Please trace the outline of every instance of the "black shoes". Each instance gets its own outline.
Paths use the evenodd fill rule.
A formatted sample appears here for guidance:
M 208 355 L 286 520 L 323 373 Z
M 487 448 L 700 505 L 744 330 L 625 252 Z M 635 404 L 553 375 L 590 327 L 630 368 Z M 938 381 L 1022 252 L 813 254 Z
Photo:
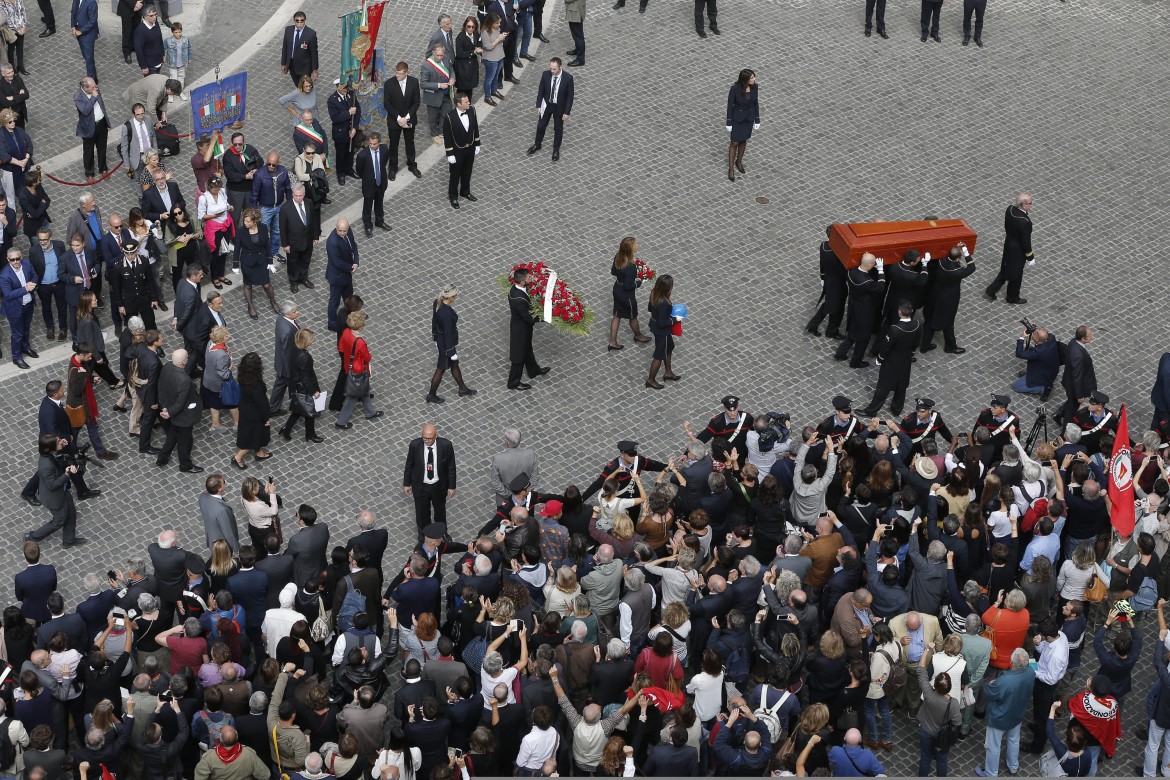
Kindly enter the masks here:
M 445 402 L 445 399 L 435 393 L 428 393 L 425 399 L 427 403 L 441 404 Z
M 926 35 L 925 34 L 921 36 L 921 42 L 926 42 L 928 39 Z
M 941 37 L 937 34 L 933 34 L 930 36 L 936 43 L 941 43 Z
M 697 27 L 696 30 L 697 35 L 701 38 L 706 38 L 707 36 L 705 31 L 702 27 Z
M 864 32 L 865 37 L 871 37 L 872 33 L 871 30 L 867 29 Z
M 457 199 L 450 199 L 450 203 L 453 208 L 455 209 L 459 209 L 460 205 Z
M 984 294 L 989 300 L 993 301 L 997 300 L 997 294 L 991 291 L 989 287 L 984 290 Z
M 578 58 L 566 64 L 569 67 L 580 67 L 585 65 L 584 61 Z
M 63 542 L 63 548 L 69 548 L 86 544 L 88 540 L 84 537 L 76 536 L 72 541 L 68 542 Z
M 883 29 L 882 29 L 878 31 L 879 36 L 884 39 L 888 39 L 889 37 L 885 30 Z
M 559 148 L 554 148 L 551 159 L 554 163 L 560 159 L 560 153 Z
M 574 49 L 566 51 L 566 55 L 572 56 L 576 56 L 578 54 L 577 53 L 576 49 Z
M 193 465 L 188 468 L 184 469 L 180 469 L 180 473 L 200 473 L 205 470 L 201 467 Z
M 306 436 L 306 441 L 316 443 L 320 443 L 324 442 L 324 438 L 318 435 L 311 436 Z
M 22 369 L 27 369 L 25 370 L 32 368 L 22 359 L 17 359 L 13 361 L 14 365 L 15 365 Z
M 283 428 L 279 430 L 279 435 L 283 440 L 287 441 L 291 441 L 291 433 Z
M 551 368 L 546 366 L 542 368 L 538 371 L 536 375 L 544 375 L 548 374 L 551 370 Z
M 347 430 L 353 427 L 353 422 L 348 422 L 343 425 L 335 423 L 335 427 L 342 430 Z
M 543 33 L 536 36 L 538 39 L 545 43 L 549 43 L 550 41 Z
M 419 170 L 417 166 L 410 166 L 409 171 L 417 178 L 422 178 L 422 174 L 420 170 Z
M 982 48 L 983 46 L 983 42 L 982 44 L 981 38 L 975 37 L 974 41 L 977 46 L 978 47 Z
M 529 384 L 522 382 L 508 389 L 524 391 L 529 390 L 533 387 Z
M 960 347 L 956 346 L 957 347 L 945 349 L 944 351 L 949 354 L 957 354 L 955 355 L 963 354 L 966 352 L 965 348 Z
M 822 336 L 818 328 L 811 326 L 807 326 L 805 329 L 806 332 L 812 335 L 817 337 Z
M 384 231 L 389 231 L 393 228 L 385 223 L 384 223 L 382 223 L 375 226 Z
M 520 83 L 520 80 L 514 76 L 513 76 L 506 79 L 504 80 L 511 83 L 518 84 Z
M 31 348 L 24 349 L 24 355 L 34 358 L 39 358 L 39 354 L 36 350 Z
M 22 494 L 21 499 L 31 506 L 36 507 L 42 506 L 40 502 L 35 495 L 26 495 Z
M 971 36 L 969 35 L 964 35 L 962 43 L 963 46 L 968 46 L 970 41 Z
M 1010 305 L 1023 305 L 1028 303 L 1027 298 L 1019 298 L 1015 300 L 1007 300 L 1006 302 Z
M 929 344 L 921 345 L 920 352 L 925 353 L 933 350 L 937 348 L 935 344 L 931 343 Z
M 478 391 L 472 388 L 464 388 L 459 390 L 458 395 L 462 397 L 465 396 L 470 397 L 476 395 Z
M 721 32 L 717 25 L 712 21 L 709 26 L 711 32 L 720 36 Z
M 100 489 L 90 489 L 83 493 L 78 496 L 80 500 L 86 500 L 100 496 L 102 492 Z
M 372 227 L 366 227 L 364 230 L 365 235 L 368 239 L 373 237 L 373 231 Z
M 541 145 L 534 144 L 529 147 L 527 151 L 527 155 L 531 156 L 536 152 L 541 149 Z
M 472 202 L 477 202 L 478 198 L 472 194 L 469 193 L 461 196 Z
M 51 28 L 47 28 L 41 33 L 37 36 L 41 38 L 46 38 L 51 36 L 55 34 L 56 30 Z M 129 62 L 129 58 L 127 61 Z

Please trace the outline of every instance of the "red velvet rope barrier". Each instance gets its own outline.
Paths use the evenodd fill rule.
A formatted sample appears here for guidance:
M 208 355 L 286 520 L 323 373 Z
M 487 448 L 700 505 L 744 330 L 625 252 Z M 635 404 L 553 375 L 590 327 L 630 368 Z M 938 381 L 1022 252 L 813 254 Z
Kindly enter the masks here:
M 124 165 L 120 160 L 115 167 L 104 174 L 93 182 L 73 182 L 65 181 L 55 177 L 47 172 L 43 172 L 46 177 L 59 184 L 67 186 L 90 186 L 93 184 L 98 183 L 110 177 L 115 172 Z
M 190 137 L 194 136 L 194 132 L 184 134 L 176 135 L 171 134 L 164 132 L 160 129 L 156 129 L 155 131 L 157 135 L 161 135 L 165 137 L 179 139 Z

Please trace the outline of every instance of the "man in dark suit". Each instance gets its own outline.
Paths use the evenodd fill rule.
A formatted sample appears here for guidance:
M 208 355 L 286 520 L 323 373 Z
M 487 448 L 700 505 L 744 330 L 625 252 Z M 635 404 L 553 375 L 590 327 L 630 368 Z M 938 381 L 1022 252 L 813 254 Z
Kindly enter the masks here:
M 65 295 L 68 312 L 68 323 L 71 337 L 75 337 L 77 314 L 81 291 L 95 288 L 100 271 L 100 261 L 93 254 L 86 251 L 84 238 L 79 233 L 70 237 L 71 251 L 65 254 L 64 263 Z
M 87 76 L 97 81 L 97 76 L 94 52 L 96 40 L 99 33 L 97 0 L 74 0 L 70 4 L 70 25 L 71 31 L 78 43 L 83 58 L 85 62 Z M 49 26 L 55 30 L 54 25 Z
M 17 573 L 14 578 L 15 598 L 21 602 L 21 611 L 24 617 L 38 625 L 48 621 L 51 617 L 47 604 L 49 596 L 57 589 L 57 573 L 54 566 L 40 562 L 41 552 L 38 542 L 29 540 L 24 543 L 23 552 L 27 566 L 23 571 Z
M 1065 368 L 1062 378 L 1062 385 L 1065 390 L 1067 398 L 1058 420 L 1064 423 L 1072 422 L 1073 417 L 1080 406 L 1087 402 L 1088 398 L 1097 388 L 1093 356 L 1086 347 L 1092 342 L 1094 334 L 1087 325 L 1077 326 L 1074 339 L 1067 344 L 1065 351 Z
M 108 171 L 107 160 L 107 141 L 109 129 L 113 126 L 110 115 L 95 81 L 88 76 L 80 81 L 79 89 L 74 93 L 74 102 L 78 115 L 75 135 L 82 138 L 83 154 L 83 165 L 88 183 L 94 183 L 96 169 L 97 175 L 103 175 Z M 100 110 L 102 119 L 96 118 Z M 97 164 L 95 169 L 95 151 L 97 159 Z
M 404 139 L 407 167 L 418 179 L 422 176 L 416 164 L 415 129 L 421 98 L 420 84 L 417 78 L 409 75 L 409 66 L 405 61 L 399 61 L 395 67 L 395 80 L 386 83 L 383 94 L 384 106 L 387 118 L 389 163 L 388 174 L 391 181 L 395 178 L 398 168 L 398 149 L 400 136 Z
M 107 219 L 107 232 L 102 237 L 97 246 L 97 251 L 103 263 L 106 277 L 112 286 L 114 267 L 124 257 L 123 246 L 125 242 L 133 240 L 129 230 L 125 228 L 122 217 L 116 213 L 111 213 Z M 119 336 L 122 334 L 124 319 L 118 311 L 116 306 L 111 308 L 111 318 L 115 326 L 115 334 Z
M 188 373 L 193 375 L 195 372 L 202 373 L 203 361 L 203 352 L 196 352 L 196 344 L 186 338 L 185 334 L 201 305 L 200 284 L 203 274 L 203 268 L 197 263 L 191 263 L 185 269 L 185 278 L 175 287 L 174 316 L 171 323 L 174 330 L 183 336 L 185 347 L 192 358 L 188 363 Z
M 280 552 L 280 540 L 275 533 L 270 533 L 265 541 L 265 549 L 266 555 L 256 561 L 256 569 L 264 573 L 267 578 L 266 607 L 270 609 L 279 607 L 279 593 L 288 584 L 292 582 L 295 575 L 294 560 L 290 554 Z M 305 583 L 301 582 L 298 587 L 303 588 Z
M 966 350 L 958 345 L 955 338 L 954 327 L 961 295 L 962 280 L 974 273 L 976 267 L 965 244 L 961 243 L 950 250 L 947 255 L 933 264 L 925 298 L 923 333 L 921 351 L 925 353 L 935 348 L 933 337 L 935 330 L 941 330 L 944 337 L 944 351 L 950 354 L 963 354 Z
M 335 91 L 327 100 L 327 106 L 331 123 L 331 135 L 336 150 L 335 161 L 338 185 L 344 185 L 346 176 L 353 176 L 353 155 L 352 140 L 361 124 L 361 108 L 356 99 L 356 95 L 350 92 L 349 83 L 334 79 Z
M 1007 303 L 1012 304 L 1026 304 L 1028 300 L 1019 297 L 1025 265 L 1034 263 L 1031 241 L 1032 225 L 1029 213 L 1033 203 L 1031 196 L 1026 193 L 1021 193 L 1014 204 L 1008 207 L 1005 213 L 1005 236 L 1000 268 L 993 282 L 985 289 L 985 293 L 991 300 L 995 300 L 999 290 L 1006 282 L 1007 286 Z
M 297 322 L 299 310 L 292 300 L 281 303 L 281 316 L 277 319 L 275 327 L 275 353 L 273 367 L 275 376 L 269 401 L 272 416 L 287 414 L 287 410 L 280 408 L 286 391 L 291 368 L 291 355 L 295 346 L 294 341 L 295 334 L 300 328 Z
M 901 415 L 911 374 L 913 354 L 921 341 L 921 323 L 915 318 L 913 304 L 903 300 L 898 307 L 899 320 L 890 325 L 879 346 L 877 356 L 881 366 L 874 394 L 868 407 L 860 413 L 865 416 L 872 416 L 878 413 L 888 395 L 892 392 L 891 411 L 896 415 Z
M 252 545 L 242 545 L 239 550 L 240 569 L 228 578 L 228 588 L 236 602 L 244 610 L 246 618 L 245 632 L 252 643 L 255 652 L 264 647 L 262 639 L 261 628 L 267 608 L 268 578 L 266 572 L 258 568 L 256 550 Z
M 926 43 L 928 36 L 941 43 L 941 39 L 939 35 L 939 23 L 942 4 L 943 0 L 921 0 L 920 24 L 921 28 L 921 41 Z
M 289 539 L 286 551 L 292 558 L 294 563 L 294 581 L 300 589 L 310 577 L 316 577 L 327 565 L 326 555 L 330 534 L 329 528 L 324 522 L 319 523 L 315 509 L 307 504 L 301 504 L 297 511 L 299 530 Z
M 138 389 L 143 406 L 141 414 L 138 452 L 145 454 L 158 454 L 160 449 L 152 446 L 151 441 L 154 423 L 158 419 L 159 411 L 158 390 L 164 356 L 162 348 L 163 336 L 158 330 L 147 330 L 145 336 L 145 345 L 137 351 L 138 361 L 138 377 L 141 383 Z
M 437 436 L 437 428 L 429 423 L 423 426 L 420 437 L 413 440 L 409 445 L 404 471 L 403 490 L 404 495 L 413 497 L 415 506 L 415 520 L 421 542 L 423 529 L 432 522 L 431 511 L 433 506 L 435 523 L 446 524 L 446 501 L 456 494 L 456 466 L 453 446 L 449 440 Z
M 142 76 L 160 73 L 165 57 L 162 32 L 158 20 L 158 13 L 153 5 L 144 7 L 140 25 L 134 30 L 133 39 L 133 46 L 138 66 Z
M 282 45 L 281 62 L 281 72 L 290 75 L 294 83 L 299 85 L 301 76 L 309 75 L 315 83 L 318 76 L 318 47 L 317 36 L 314 30 L 306 26 L 306 14 L 302 11 L 297 11 L 294 15 L 294 24 L 285 28 Z
M 521 268 L 513 272 L 514 283 L 509 292 L 508 299 L 510 311 L 510 358 L 511 366 L 507 383 L 508 389 L 526 390 L 531 389 L 531 385 L 521 382 L 522 370 L 527 369 L 529 379 L 548 373 L 549 369 L 538 364 L 533 351 L 533 327 L 538 321 L 533 315 L 531 309 L 531 299 L 525 286 L 528 275 L 527 269 Z
M 391 229 L 385 222 L 384 213 L 384 197 L 387 186 L 387 169 L 388 157 L 380 147 L 381 138 L 379 133 L 373 132 L 368 135 L 368 148 L 361 149 L 355 156 L 354 167 L 356 176 L 361 180 L 363 201 L 362 210 L 362 220 L 366 236 L 371 237 L 373 233 L 373 225 L 387 231 Z M 371 209 L 374 214 L 371 222 Z
M 330 289 L 327 317 L 329 330 L 341 333 L 347 324 L 337 320 L 337 313 L 342 303 L 353 294 L 353 274 L 358 268 L 360 261 L 358 246 L 350 228 L 349 222 L 344 218 L 338 218 L 335 228 L 327 239 L 327 258 L 326 279 Z
M 687 745 L 687 730 L 680 725 L 675 725 L 670 732 L 670 740 L 668 744 L 659 744 L 650 751 L 643 767 L 643 774 L 648 777 L 688 777 L 696 774 L 699 761 L 696 749 Z
M 207 293 L 205 302 L 196 302 L 195 311 L 183 332 L 185 342 L 191 345 L 190 349 L 205 359 L 206 349 L 209 342 L 211 329 L 217 326 L 226 327 L 226 321 L 222 313 L 224 302 L 223 294 L 216 290 L 212 290 Z M 203 369 L 203 361 L 200 359 L 199 368 Z
M 300 284 L 310 289 L 315 286 L 309 279 L 309 267 L 313 250 L 319 240 L 320 232 L 318 210 L 309 207 L 305 200 L 305 186 L 297 182 L 292 188 L 292 197 L 282 205 L 279 216 L 280 224 L 280 232 L 287 261 L 287 270 L 291 293 L 298 293 Z
M 67 447 L 67 440 L 60 438 L 53 432 L 41 436 L 39 440 L 39 457 L 38 472 L 40 479 L 39 492 L 41 504 L 51 511 L 51 521 L 24 536 L 26 541 L 39 541 L 63 528 L 63 547 L 69 547 L 83 544 L 87 541 L 76 534 L 77 512 L 69 487 L 70 477 L 78 471 L 78 466 L 72 464 L 67 466 L 61 461 L 59 453 Z
M 159 293 L 156 281 L 151 273 L 147 263 L 138 255 L 138 242 L 131 240 L 123 243 L 123 258 L 113 269 L 111 279 L 111 305 L 126 319 L 136 315 L 141 317 L 148 331 L 156 328 L 155 312 L 159 304 Z M 66 259 L 67 274 L 72 276 L 71 268 L 75 268 L 79 254 L 74 240 L 75 249 Z M 76 303 L 70 303 L 71 324 L 75 318 Z M 67 286 L 67 301 L 70 292 Z
M 83 580 L 86 596 L 76 607 L 75 612 L 82 617 L 86 627 L 87 636 L 95 637 L 108 627 L 109 612 L 118 602 L 118 592 L 110 588 L 103 589 L 101 579 L 95 574 L 86 574 Z
M 82 617 L 75 613 L 66 613 L 65 602 L 64 598 L 60 592 L 55 591 L 47 598 L 47 607 L 52 617 L 37 629 L 35 642 L 38 649 L 44 649 L 55 632 L 61 632 L 66 635 L 68 648 L 80 651 L 88 651 L 92 645 L 86 635 L 86 626 Z
M 188 355 L 185 349 L 177 349 L 172 352 L 171 363 L 163 366 L 158 385 L 159 414 L 166 423 L 166 439 L 156 461 L 157 466 L 165 468 L 174 449 L 178 446 L 180 472 L 185 473 L 200 473 L 204 468 L 192 464 L 191 453 L 193 441 L 192 428 L 200 420 L 202 412 L 202 400 L 186 370 Z
M 462 196 L 472 202 L 478 199 L 470 192 L 470 183 L 475 157 L 480 153 L 481 145 L 476 114 L 466 93 L 460 93 L 457 98 L 456 107 L 446 114 L 443 127 L 443 134 L 449 170 L 448 198 L 453 208 L 459 209 L 458 197 Z
M 886 290 L 886 280 L 884 270 L 884 260 L 877 258 L 871 253 L 865 253 L 858 267 L 849 270 L 847 275 L 849 311 L 846 336 L 836 350 L 834 356 L 835 360 L 847 360 L 851 348 L 855 351 L 849 367 L 856 368 L 868 367 L 869 363 L 863 360 L 865 351 L 873 334 L 883 296 Z
M 2 300 L 3 311 L 10 327 L 12 358 L 12 362 L 23 370 L 31 368 L 24 359 L 25 355 L 34 358 L 39 357 L 39 353 L 32 348 L 29 337 L 35 304 L 34 292 L 39 280 L 30 262 L 23 259 L 20 249 L 14 247 L 7 250 L 7 263 L 0 271 L 0 296 Z
M 186 566 L 187 552 L 180 547 L 178 534 L 173 530 L 167 529 L 159 534 L 156 542 L 150 544 L 147 550 L 158 586 L 160 601 L 160 619 L 163 625 L 171 625 L 176 603 L 180 600 L 187 581 L 187 571 Z
M 371 510 L 363 509 L 358 513 L 357 522 L 361 532 L 347 541 L 346 546 L 347 551 L 352 550 L 355 545 L 362 545 L 368 552 L 368 565 L 377 569 L 379 576 L 379 583 L 383 582 L 382 563 L 388 543 L 388 530 L 374 528 L 375 522 L 375 516 Z
M 154 186 L 144 191 L 141 198 L 141 205 L 143 213 L 147 220 L 154 222 L 160 220 L 164 222 L 170 218 L 171 211 L 175 205 L 186 208 L 186 204 L 178 184 L 167 180 L 166 173 L 160 170 L 155 172 L 152 177 Z
M 66 388 L 60 380 L 50 380 L 46 385 L 45 392 L 38 411 L 38 436 L 52 434 L 66 442 L 64 452 L 68 454 L 75 451 L 75 440 L 73 431 L 64 408 Z M 81 500 L 100 495 L 101 491 L 88 489 L 84 479 L 85 468 L 83 464 L 78 471 L 71 475 L 71 480 Z M 39 468 L 32 476 L 21 494 L 22 499 L 34 507 L 41 504 L 36 498 L 40 485 Z
M 1011 384 L 1015 392 L 1030 394 L 1040 394 L 1042 402 L 1047 399 L 1060 371 L 1060 358 L 1058 341 L 1046 329 L 1037 327 L 1029 334 L 1027 329 L 1021 332 L 1016 344 L 1016 356 L 1027 361 L 1025 373 Z
M 116 12 L 121 19 L 121 50 L 126 63 L 129 64 L 134 53 L 134 35 L 142 18 L 143 0 L 118 0 Z
M 41 309 L 48 339 L 64 340 L 68 332 L 67 318 L 68 314 L 64 268 L 66 249 L 63 242 L 52 238 L 52 231 L 46 226 L 38 230 L 37 241 L 32 242 L 29 252 L 29 259 L 40 282 L 36 290 L 41 302 Z M 53 315 L 54 302 L 57 310 L 55 321 Z M 46 282 L 49 277 L 54 280 Z
M 410 659 L 404 664 L 402 674 L 405 684 L 394 694 L 393 713 L 401 721 L 405 723 L 408 719 L 407 707 L 412 704 L 415 708 L 415 720 L 421 720 L 421 707 L 423 700 L 436 695 L 435 686 L 433 681 L 422 678 L 421 664 L 415 659 Z
M 574 98 L 574 84 L 572 75 L 562 69 L 562 60 L 557 56 L 550 59 L 549 69 L 542 74 L 536 100 L 536 106 L 539 118 L 534 144 L 526 151 L 529 156 L 540 150 L 549 121 L 554 123 L 554 141 L 552 158 L 554 162 L 559 159 L 565 121 L 569 120 Z

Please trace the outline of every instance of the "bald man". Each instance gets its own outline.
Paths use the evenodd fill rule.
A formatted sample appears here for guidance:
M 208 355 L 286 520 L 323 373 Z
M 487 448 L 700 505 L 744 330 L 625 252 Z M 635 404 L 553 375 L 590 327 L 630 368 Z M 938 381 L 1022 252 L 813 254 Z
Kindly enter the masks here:
M 1004 222 L 1005 236 L 1001 264 L 997 275 L 990 285 L 986 288 L 985 293 L 991 300 L 995 300 L 1001 287 L 1006 283 L 1007 287 L 1007 304 L 1026 304 L 1027 300 L 1020 297 L 1023 273 L 1026 265 L 1035 264 L 1031 243 L 1032 223 L 1030 217 L 1030 210 L 1034 202 L 1029 194 L 1021 193 L 1012 204 L 1006 209 Z
M 850 351 L 854 352 L 849 367 L 858 368 L 866 367 L 870 364 L 862 359 L 866 348 L 873 336 L 880 308 L 886 289 L 886 279 L 884 271 L 884 260 L 876 257 L 871 253 L 865 253 L 858 267 L 850 269 L 847 273 L 848 301 L 848 322 L 846 335 L 833 356 L 840 361 L 848 359 Z
M 168 463 L 172 452 L 178 445 L 180 472 L 185 473 L 198 473 L 204 470 L 190 461 L 193 441 L 192 428 L 201 420 L 202 406 L 200 395 L 185 369 L 189 356 L 185 349 L 177 349 L 172 352 L 171 362 L 163 366 L 159 381 L 158 394 L 159 412 L 167 432 L 165 441 L 156 461 L 156 466 L 165 467 Z
M 345 323 L 337 321 L 337 313 L 343 301 L 353 295 L 353 275 L 358 269 L 360 261 L 357 241 L 350 229 L 349 221 L 340 217 L 335 224 L 335 229 L 331 232 L 326 241 L 327 256 L 326 279 L 330 289 L 327 314 L 329 330 L 340 333 L 345 327 Z
M 419 543 L 423 540 L 423 529 L 432 522 L 446 525 L 446 500 L 455 496 L 456 489 L 456 464 L 454 450 L 450 441 L 437 435 L 437 427 L 429 423 L 423 426 L 420 437 L 410 442 L 405 463 L 403 481 L 403 494 L 414 499 L 416 523 Z
M 240 745 L 237 730 L 231 726 L 224 726 L 219 733 L 221 750 L 209 750 L 204 753 L 195 768 L 194 773 L 196 780 L 270 780 L 271 773 L 266 764 L 251 747 Z
M 861 746 L 861 732 L 856 728 L 851 728 L 846 732 L 843 745 L 832 747 L 828 756 L 833 775 L 838 777 L 859 776 L 867 776 L 872 777 L 884 775 L 886 770 L 870 750 Z
M 763 774 L 772 756 L 772 742 L 780 735 L 771 735 L 766 724 L 745 704 L 731 710 L 727 720 L 717 734 L 713 746 L 721 773 L 730 776 L 759 776 Z

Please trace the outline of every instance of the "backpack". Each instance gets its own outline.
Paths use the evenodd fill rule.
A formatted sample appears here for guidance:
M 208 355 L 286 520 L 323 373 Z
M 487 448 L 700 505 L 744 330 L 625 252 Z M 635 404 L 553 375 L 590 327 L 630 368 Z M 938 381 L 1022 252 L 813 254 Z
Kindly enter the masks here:
M 212 749 L 221 742 L 221 733 L 222 729 L 228 726 L 234 726 L 234 718 L 228 713 L 224 712 L 221 721 L 213 721 L 208 711 L 204 709 L 200 711 L 199 716 L 207 727 L 208 731 L 208 737 L 206 743 L 208 749 Z
M 900 658 L 896 661 L 889 656 L 884 650 L 878 648 L 877 652 L 881 654 L 887 661 L 890 665 L 890 671 L 885 683 L 882 686 L 885 696 L 890 697 L 894 696 L 907 686 L 908 679 L 908 672 L 905 664 Z
M 353 619 L 358 613 L 366 611 L 366 604 L 364 596 L 355 587 L 351 575 L 347 575 L 344 580 L 347 584 L 347 590 L 337 615 L 337 630 L 341 633 L 347 632 L 353 625 Z
M 1153 577 L 1147 576 L 1143 578 L 1138 590 L 1133 596 L 1128 598 L 1129 605 L 1137 612 L 1143 612 L 1148 611 L 1156 605 L 1159 598 L 1157 584 Z
M 5 717 L 0 717 L 0 769 L 5 769 L 16 764 L 17 754 L 16 747 L 12 741 L 9 733 L 10 725 L 13 722 L 11 718 Z
M 777 714 L 791 694 L 789 691 L 785 691 L 775 704 L 766 707 L 766 698 L 768 687 L 764 687 L 761 696 L 760 704 L 754 713 L 757 720 L 767 726 L 769 732 L 770 740 L 774 745 L 785 731 L 781 724 Z
M 130 139 L 131 127 L 131 120 L 127 119 L 123 126 L 126 135 L 127 141 Z M 119 159 L 123 158 L 123 143 L 120 137 L 116 147 L 116 152 Z
M 724 656 L 724 668 L 726 680 L 738 686 L 747 681 L 749 673 L 749 651 L 746 643 L 734 645 L 728 651 L 725 637 L 721 636 L 719 645 L 716 649 Z

